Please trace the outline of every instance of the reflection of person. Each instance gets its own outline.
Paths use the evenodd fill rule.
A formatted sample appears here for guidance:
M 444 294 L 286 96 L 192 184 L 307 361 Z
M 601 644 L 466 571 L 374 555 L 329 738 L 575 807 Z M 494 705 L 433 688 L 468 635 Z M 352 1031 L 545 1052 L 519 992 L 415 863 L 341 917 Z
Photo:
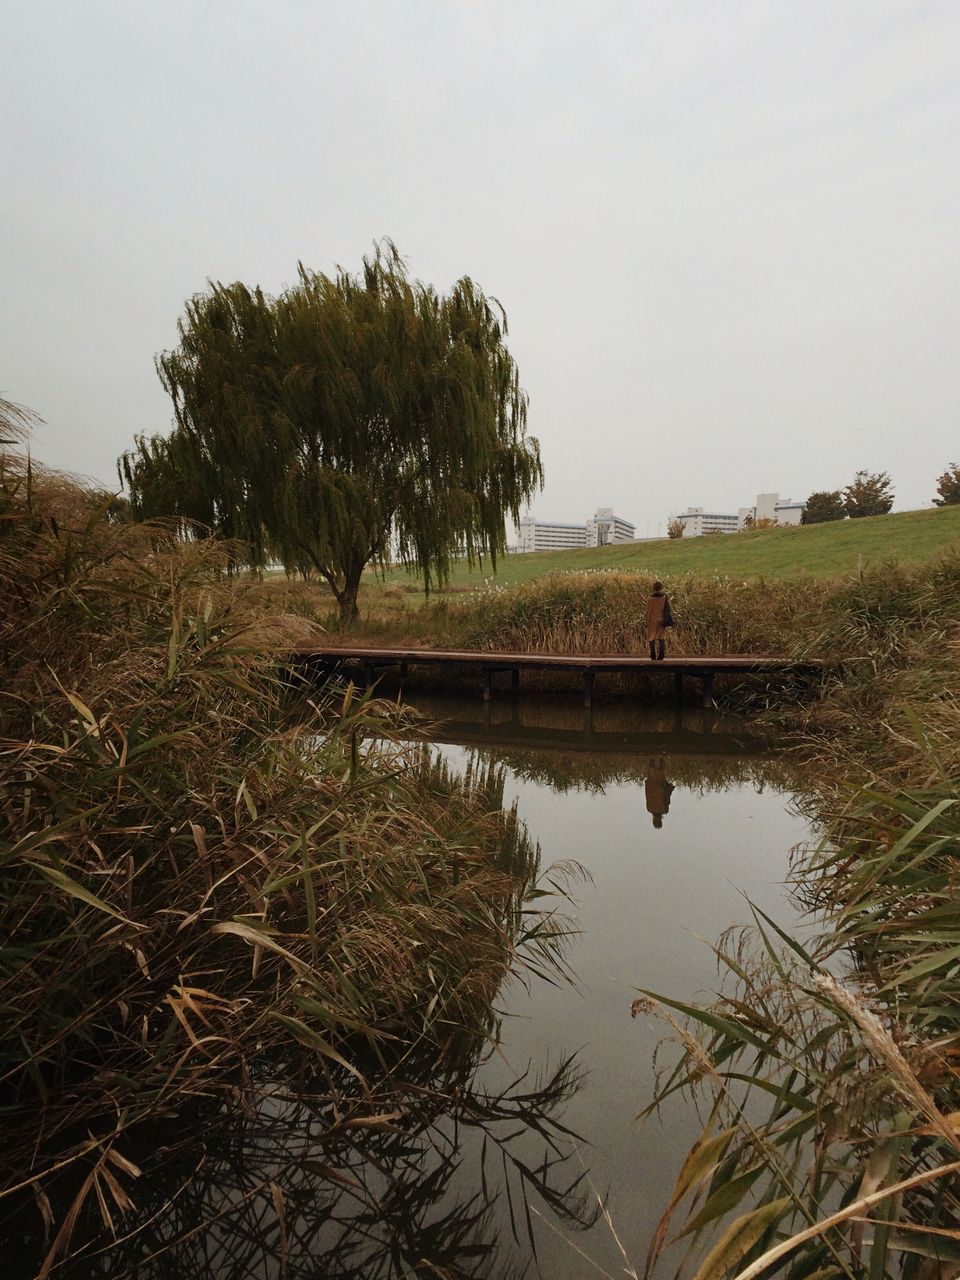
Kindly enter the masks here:
M 664 592 L 662 584 L 659 580 L 654 582 L 651 596 L 647 599 L 645 623 L 646 639 L 649 645 L 650 660 L 663 660 L 665 656 L 665 646 L 666 630 L 672 623 L 669 599 Z
M 664 760 L 662 756 L 658 760 L 650 762 L 644 784 L 646 808 L 652 816 L 653 826 L 658 829 L 662 828 L 662 819 L 669 811 L 670 799 L 675 786 L 667 779 Z

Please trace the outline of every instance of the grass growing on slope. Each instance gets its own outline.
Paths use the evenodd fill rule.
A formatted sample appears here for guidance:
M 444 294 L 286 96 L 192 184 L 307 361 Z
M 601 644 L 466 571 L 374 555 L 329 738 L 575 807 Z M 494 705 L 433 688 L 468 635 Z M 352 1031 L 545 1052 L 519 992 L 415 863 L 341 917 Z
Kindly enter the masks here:
M 360 594 L 361 622 L 344 630 L 337 621 L 330 592 L 322 583 L 292 580 L 279 573 L 268 574 L 258 588 L 265 603 L 317 621 L 326 628 L 368 643 L 404 641 L 440 644 L 462 643 L 462 614 L 456 609 L 476 592 L 505 591 L 571 575 L 584 584 L 588 575 L 634 576 L 645 584 L 659 576 L 672 591 L 679 579 L 726 579 L 733 585 L 795 582 L 802 593 L 813 583 L 853 579 L 894 561 L 910 569 L 960 547 L 960 506 L 817 525 L 590 549 L 507 556 L 494 573 L 488 563 L 471 569 L 464 561 L 455 563 L 449 585 L 426 598 L 416 577 L 394 567 L 382 578 L 371 572 L 365 575 Z
M 609 547 L 513 555 L 499 562 L 495 575 L 488 563 L 471 569 L 463 560 L 455 565 L 451 578 L 450 587 L 478 586 L 488 579 L 506 587 L 556 573 L 590 570 L 635 572 L 664 577 L 688 573 L 729 575 L 733 577 L 774 579 L 802 575 L 824 578 L 845 576 L 863 567 L 894 558 L 908 564 L 922 562 L 951 546 L 960 546 L 960 505 L 824 524 L 672 540 L 666 539 Z M 386 576 L 386 586 L 415 586 L 417 581 L 399 570 L 391 570 Z

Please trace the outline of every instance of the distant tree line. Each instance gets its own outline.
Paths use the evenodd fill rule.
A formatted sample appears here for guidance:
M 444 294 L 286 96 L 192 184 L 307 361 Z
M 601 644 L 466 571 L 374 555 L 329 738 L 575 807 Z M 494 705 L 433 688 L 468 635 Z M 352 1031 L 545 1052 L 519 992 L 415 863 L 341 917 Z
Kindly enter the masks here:
M 802 518 L 802 524 L 813 524 L 845 519 L 888 514 L 893 507 L 894 493 L 890 476 L 885 472 L 872 473 L 866 470 L 858 470 L 853 481 L 842 490 L 826 491 L 816 491 L 808 496 Z
M 872 473 L 866 470 L 859 470 L 852 483 L 842 490 L 813 492 L 807 499 L 802 518 L 802 524 L 813 524 L 852 518 L 887 514 L 892 509 L 894 494 L 889 474 L 885 472 Z M 938 496 L 933 498 L 934 505 L 941 506 L 960 504 L 960 464 L 952 463 L 937 480 Z
M 894 497 L 891 478 L 887 472 L 871 472 L 864 469 L 857 471 L 853 481 L 843 489 L 812 492 L 807 499 L 800 523 L 808 525 L 861 517 L 888 514 L 892 509 Z M 937 479 L 937 496 L 932 499 L 935 506 L 960 505 L 960 464 L 952 463 Z M 777 526 L 777 521 L 773 519 L 756 519 L 748 515 L 745 522 L 745 529 L 754 531 Z M 673 517 L 667 525 L 668 538 L 674 539 L 682 537 L 686 526 L 681 518 Z

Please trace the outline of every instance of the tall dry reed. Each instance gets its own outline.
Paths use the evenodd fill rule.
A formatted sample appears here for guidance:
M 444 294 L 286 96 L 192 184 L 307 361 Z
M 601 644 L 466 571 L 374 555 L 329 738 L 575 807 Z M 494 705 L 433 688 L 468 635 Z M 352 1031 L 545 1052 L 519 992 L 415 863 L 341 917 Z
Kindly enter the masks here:
M 27 1191 L 48 1232 L 43 1276 L 69 1253 L 77 1224 L 93 1210 L 108 1233 L 130 1212 L 138 1172 L 128 1154 L 136 1126 L 194 1098 L 240 1099 L 256 1088 L 257 1062 L 276 1050 L 344 1073 L 361 1103 L 369 1089 L 368 1071 L 399 1045 L 429 1044 L 440 1053 L 462 1027 L 488 1028 L 491 998 L 524 949 L 534 965 L 551 963 L 559 929 L 547 913 L 524 906 L 539 860 L 512 813 L 503 811 L 502 780 L 493 769 L 463 780 L 389 739 L 388 709 L 343 692 L 323 706 L 292 690 L 280 655 L 303 620 L 265 617 L 228 569 L 232 550 L 165 524 L 131 525 L 115 518 L 111 497 L 35 467 L 8 448 L 0 466 L 0 862 L 0 1118 L 5 1138 L 0 1170 L 0 1216 Z

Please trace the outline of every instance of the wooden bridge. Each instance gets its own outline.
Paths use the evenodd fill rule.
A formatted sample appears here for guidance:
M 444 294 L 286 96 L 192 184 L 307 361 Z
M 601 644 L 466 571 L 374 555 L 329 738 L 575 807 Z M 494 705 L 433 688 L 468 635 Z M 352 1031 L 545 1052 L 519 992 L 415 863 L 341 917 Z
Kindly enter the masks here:
M 748 655 L 670 657 L 657 661 L 635 655 L 567 655 L 417 648 L 413 649 L 302 645 L 292 650 L 296 661 L 324 670 L 335 670 L 347 664 L 361 664 L 368 684 L 372 684 L 380 671 L 397 668 L 402 679 L 412 666 L 478 672 L 482 677 L 484 701 L 490 701 L 494 675 L 510 674 L 512 695 L 519 696 L 521 672 L 534 670 L 565 671 L 581 675 L 585 707 L 591 707 L 595 677 L 607 673 L 637 672 L 647 675 L 672 673 L 676 700 L 682 700 L 684 679 L 690 677 L 700 681 L 703 706 L 714 706 L 714 683 L 717 675 L 788 676 L 812 676 L 824 668 L 819 660 L 794 661 L 784 657 Z

